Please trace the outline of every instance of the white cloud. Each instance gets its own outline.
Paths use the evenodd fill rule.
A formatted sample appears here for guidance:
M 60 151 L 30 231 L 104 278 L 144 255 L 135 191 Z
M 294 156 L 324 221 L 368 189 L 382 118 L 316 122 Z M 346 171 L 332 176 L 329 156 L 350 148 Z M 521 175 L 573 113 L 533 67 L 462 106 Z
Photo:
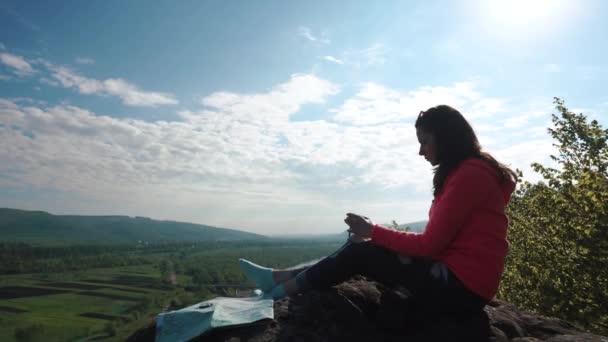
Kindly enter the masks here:
M 384 64 L 386 60 L 386 56 L 390 50 L 382 44 L 375 44 L 369 47 L 359 50 L 350 50 L 345 52 L 344 56 L 344 60 L 349 64 L 356 67 L 360 67 L 378 65 Z
M 7 53 L 0 53 L 0 62 L 12 68 L 17 75 L 21 77 L 29 76 L 37 72 L 32 68 L 31 64 L 26 61 L 23 57 Z
M 467 119 L 472 119 L 491 116 L 504 110 L 503 100 L 494 98 L 483 98 L 472 82 L 460 82 L 448 87 L 442 86 L 433 87 L 429 86 L 424 86 L 414 90 L 402 93 L 374 83 L 367 83 L 362 85 L 358 93 L 353 98 L 346 100 L 340 107 L 329 110 L 336 115 L 332 118 L 336 121 L 358 125 L 375 125 L 383 123 L 399 121 L 417 116 L 420 111 L 441 104 L 448 104 L 466 113 Z
M 386 62 L 386 57 L 390 50 L 382 44 L 376 43 L 366 48 L 360 49 L 348 49 L 341 53 L 339 57 L 330 55 L 326 55 L 322 57 L 323 60 L 334 63 L 347 66 L 358 69 L 372 66 L 381 65 Z
M 538 137 L 534 139 L 526 139 L 516 143 L 511 142 L 508 146 L 501 149 L 496 149 L 492 151 L 494 156 L 500 161 L 509 165 L 514 169 L 517 168 L 522 170 L 525 180 L 532 182 L 538 182 L 543 178 L 530 167 L 532 163 L 537 162 L 547 166 L 555 166 L 555 163 L 550 159 L 550 155 L 558 155 L 557 150 L 552 144 L 552 140 L 547 136 L 543 137 Z
M 76 57 L 75 60 L 75 62 L 79 64 L 90 65 L 95 63 L 95 60 L 91 58 L 87 57 Z
M 311 41 L 316 41 L 317 39 L 317 38 L 313 36 L 310 28 L 301 26 L 298 29 L 298 33 L 300 36 L 305 38 Z
M 520 128 L 524 127 L 529 124 L 530 120 L 541 117 L 548 116 L 549 111 L 536 110 L 532 110 L 519 115 L 506 118 L 503 122 L 503 126 L 506 128 Z
M 328 56 L 324 56 L 323 59 L 330 62 L 342 65 L 344 64 L 344 61 L 329 55 Z
M 497 114 L 505 111 L 505 105 L 504 100 L 496 98 L 485 98 L 474 101 L 466 111 L 468 120 L 469 119 L 487 118 Z
M 39 79 L 40 83 L 41 83 L 56 87 L 59 87 L 60 85 L 60 83 L 54 80 L 51 80 L 45 77 L 42 77 Z
M 5 81 L 11 80 L 12 78 L 11 76 L 0 74 L 0 80 Z
M 298 26 L 298 35 L 310 41 L 327 45 L 331 43 L 329 39 L 325 37 L 325 34 L 323 34 L 319 37 L 320 36 L 315 36 L 310 28 L 304 26 L 300 26 L 299 28 Z
M 135 106 L 152 106 L 177 104 L 178 102 L 172 94 L 156 92 L 142 91 L 135 86 L 122 79 L 108 79 L 103 81 L 104 89 L 107 93 L 121 98 L 126 105 Z
M 390 151 L 402 146 L 415 147 L 411 137 L 393 131 L 411 129 L 401 125 L 379 130 L 372 128 L 346 128 L 323 121 L 289 122 L 289 116 L 308 103 L 321 103 L 339 90 L 336 85 L 311 75 L 295 74 L 288 81 L 260 94 L 213 93 L 202 101 L 208 108 L 198 112 L 182 112 L 185 122 L 148 122 L 99 116 L 89 111 L 71 106 L 45 107 L 6 100 L 0 101 L 0 114 L 5 125 L 0 128 L 0 143 L 10 147 L 0 151 L 0 172 L 14 176 L 13 186 L 53 189 L 98 199 L 96 208 L 120 203 L 121 208 L 133 208 L 130 213 L 176 206 L 191 209 L 189 216 L 181 218 L 225 226 L 238 223 L 239 228 L 250 229 L 264 221 L 263 216 L 246 224 L 238 219 L 251 210 L 262 211 L 271 207 L 294 211 L 293 206 L 312 208 L 307 212 L 326 213 L 326 221 L 311 217 L 291 226 L 295 230 L 309 228 L 314 220 L 319 230 L 341 220 L 335 217 L 344 213 L 327 213 L 332 198 L 325 191 L 332 191 L 338 182 L 348 183 L 347 176 L 358 186 L 369 184 L 389 186 L 421 181 L 421 160 L 408 164 L 399 172 L 395 166 L 409 152 L 415 158 L 415 150 Z M 194 217 L 191 212 L 201 212 L 200 207 L 212 208 L 216 213 L 206 212 L 206 217 Z M 285 225 L 292 218 L 285 218 L 276 222 L 276 227 Z M 279 136 L 284 136 L 286 143 L 279 143 Z
M 161 105 L 173 105 L 179 103 L 171 93 L 153 92 L 140 90 L 138 87 L 122 79 L 113 79 L 99 80 L 82 76 L 67 67 L 61 66 L 57 66 L 47 62 L 41 62 L 51 71 L 51 76 L 62 86 L 66 88 L 73 88 L 82 94 L 92 94 L 104 96 L 115 96 L 120 98 L 124 104 L 131 106 L 148 106 L 153 107 Z M 46 78 L 42 78 L 40 82 L 51 84 Z
M 338 122 L 346 122 L 358 125 L 367 125 L 380 123 L 397 120 L 401 118 L 415 115 L 401 99 L 399 92 L 386 88 L 378 84 L 372 83 L 367 83 L 362 85 L 360 91 L 352 98 L 345 101 L 343 105 L 338 108 L 329 110 L 337 114 L 332 118 Z
M 190 208 L 189 216 L 179 218 L 223 226 L 230 225 L 232 212 L 219 217 L 216 213 L 234 210 L 247 211 L 260 206 L 308 203 L 324 203 L 323 195 L 293 190 L 285 184 L 293 177 L 288 170 L 283 170 L 274 156 L 270 155 L 272 140 L 259 137 L 259 141 L 250 141 L 261 133 L 255 126 L 234 124 L 227 132 L 216 132 L 187 123 L 173 122 L 148 123 L 138 120 L 106 118 L 76 107 L 64 106 L 45 108 L 22 105 L 6 100 L 0 100 L 0 115 L 3 124 L 0 128 L 0 143 L 8 148 L 0 150 L 0 173 L 11 176 L 0 180 L 0 185 L 59 191 L 97 200 L 96 210 L 115 207 L 135 209 L 127 213 L 132 215 L 142 210 L 158 210 L 146 215 L 158 217 L 172 206 L 170 218 L 176 219 L 175 210 Z M 207 216 L 194 217 L 193 212 L 207 213 Z M 239 228 L 252 228 L 252 222 Z M 243 211 L 235 217 L 245 217 Z
M 426 87 L 402 92 L 376 84 L 363 84 L 360 93 L 343 104 L 361 101 L 378 110 L 388 109 L 389 114 L 382 120 L 374 119 L 374 125 L 345 126 L 323 120 L 291 121 L 289 117 L 308 104 L 322 104 L 339 91 L 339 86 L 311 74 L 294 74 L 287 81 L 261 93 L 246 94 L 219 91 L 203 98 L 201 110 L 179 112 L 184 121 L 156 122 L 101 116 L 81 108 L 66 105 L 50 107 L 35 102 L 0 99 L 0 144 L 8 147 L 0 150 L 0 173 L 9 177 L 0 178 L 0 186 L 58 191 L 72 196 L 73 208 L 81 208 L 83 202 L 73 198 L 88 198 L 91 204 L 85 209 L 92 213 L 119 213 L 175 219 L 267 232 L 278 232 L 289 226 L 289 232 L 327 232 L 341 230 L 344 211 L 356 211 L 367 214 L 380 222 L 396 219 L 401 222 L 425 218 L 430 200 L 431 168 L 417 153 L 418 147 L 412 122 L 414 115 L 441 100 L 468 108 L 487 99 L 469 83 L 459 83 L 446 87 Z M 521 140 L 522 147 L 490 145 L 499 157 L 519 166 L 546 150 L 525 151 L 526 141 Z M 362 105 L 356 110 L 372 113 Z M 415 108 L 411 115 L 402 109 Z M 87 89 L 97 89 L 95 84 Z
M 429 187 L 430 177 L 427 165 L 417 158 L 417 144 L 412 123 L 420 111 L 439 104 L 448 104 L 460 110 L 473 126 L 484 149 L 496 155 L 498 159 L 524 171 L 527 180 L 536 181 L 541 178 L 530 169 L 531 162 L 539 162 L 550 165 L 551 161 L 549 155 L 554 152 L 550 137 L 545 133 L 549 123 L 548 118 L 551 108 L 533 101 L 519 109 L 509 107 L 504 99 L 484 97 L 472 82 L 460 82 L 449 86 L 423 87 L 413 90 L 402 92 L 373 83 L 363 84 L 357 94 L 344 102 L 341 106 L 332 110 L 335 114 L 334 120 L 354 125 L 353 130 L 357 132 L 353 141 L 341 142 L 341 146 L 357 146 L 355 141 L 363 141 L 365 146 L 360 146 L 361 150 L 366 149 L 378 158 L 367 158 L 357 153 L 350 161 L 366 170 L 354 180 L 350 180 L 349 184 L 355 182 L 368 182 L 388 187 L 409 185 L 422 192 Z M 361 132 L 384 132 L 377 136 L 362 138 Z M 343 159 L 349 155 L 343 152 Z
M 364 58 L 366 64 L 371 65 L 383 64 L 386 60 L 386 54 L 388 53 L 388 49 L 384 45 L 380 44 L 376 44 L 359 52 Z
M 275 123 L 285 121 L 289 115 L 297 112 L 304 103 L 323 103 L 328 96 L 338 93 L 340 89 L 337 85 L 312 75 L 304 74 L 293 74 L 288 82 L 278 85 L 268 92 L 261 94 L 242 95 L 225 92 L 214 93 L 202 99 L 201 104 L 212 108 L 226 116 L 246 122 L 254 122 Z

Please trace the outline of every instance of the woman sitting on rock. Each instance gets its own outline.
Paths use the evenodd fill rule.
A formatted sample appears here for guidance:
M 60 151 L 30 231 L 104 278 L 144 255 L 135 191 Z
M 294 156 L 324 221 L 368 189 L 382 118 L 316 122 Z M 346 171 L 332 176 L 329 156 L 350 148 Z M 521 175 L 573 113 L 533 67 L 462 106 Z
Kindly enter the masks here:
M 497 293 L 508 249 L 507 233 L 508 219 L 504 210 L 515 187 L 516 175 L 512 170 L 495 160 L 490 154 L 483 152 L 472 128 L 460 112 L 450 106 L 440 105 L 421 112 L 415 122 L 416 132 L 420 145 L 419 153 L 434 167 L 433 190 L 434 199 L 429 212 L 429 221 L 422 233 L 403 232 L 376 225 L 367 217 L 349 213 L 344 220 L 353 236 L 347 243 L 332 255 L 307 268 L 286 270 L 278 270 L 262 267 L 240 258 L 240 265 L 247 276 L 263 291 L 266 298 L 278 299 L 313 289 L 323 289 L 343 282 L 355 275 L 361 275 L 390 287 L 402 286 L 409 289 L 416 311 L 425 310 L 432 312 L 461 312 L 481 310 Z

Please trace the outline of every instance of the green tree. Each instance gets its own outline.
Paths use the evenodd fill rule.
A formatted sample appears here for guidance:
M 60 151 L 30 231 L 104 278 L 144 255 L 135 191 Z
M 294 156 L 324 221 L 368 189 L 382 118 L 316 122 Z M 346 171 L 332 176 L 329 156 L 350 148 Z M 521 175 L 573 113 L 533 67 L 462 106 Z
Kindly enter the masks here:
M 117 332 L 116 329 L 114 322 L 110 321 L 108 321 L 104 326 L 103 330 L 106 334 L 108 336 L 115 336 Z
M 534 184 L 524 181 L 515 193 L 508 208 L 508 214 L 511 220 L 509 235 L 511 247 L 499 296 L 523 308 L 547 315 L 556 316 L 573 322 L 585 328 L 604 334 L 608 332 L 608 228 L 608 130 L 604 130 L 596 120 L 588 122 L 584 115 L 570 112 L 565 106 L 563 100 L 556 98 L 554 102 L 559 115 L 552 114 L 553 128 L 548 129 L 559 154 L 550 156 L 557 166 L 549 167 L 536 163 L 532 164 L 534 170 L 542 175 L 544 181 Z
M 210 277 L 206 269 L 202 268 L 199 268 L 194 271 L 192 278 L 192 283 L 198 288 L 200 288 L 204 286 L 209 284 L 211 281 Z
M 411 231 L 411 228 L 408 226 L 403 227 L 403 228 L 399 226 L 399 225 L 396 220 L 392 220 L 391 225 L 392 228 L 396 230 L 399 230 L 407 232 Z
M 164 259 L 162 259 L 159 264 L 160 276 L 161 283 L 165 285 L 172 285 L 172 276 L 174 276 L 174 271 L 173 264 L 170 260 Z
M 33 324 L 22 328 L 15 328 L 14 332 L 14 336 L 16 340 L 20 342 L 33 341 L 37 341 L 44 340 L 44 326 L 41 324 Z

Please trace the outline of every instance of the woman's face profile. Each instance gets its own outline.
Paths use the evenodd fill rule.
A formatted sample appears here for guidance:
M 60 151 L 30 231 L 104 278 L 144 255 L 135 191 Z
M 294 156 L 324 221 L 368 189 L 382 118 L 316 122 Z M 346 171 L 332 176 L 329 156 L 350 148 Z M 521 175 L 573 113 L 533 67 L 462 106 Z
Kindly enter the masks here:
M 436 166 L 438 163 L 436 150 L 436 146 L 433 135 L 419 128 L 416 128 L 416 133 L 418 140 L 420 144 L 419 155 L 423 156 L 431 165 Z

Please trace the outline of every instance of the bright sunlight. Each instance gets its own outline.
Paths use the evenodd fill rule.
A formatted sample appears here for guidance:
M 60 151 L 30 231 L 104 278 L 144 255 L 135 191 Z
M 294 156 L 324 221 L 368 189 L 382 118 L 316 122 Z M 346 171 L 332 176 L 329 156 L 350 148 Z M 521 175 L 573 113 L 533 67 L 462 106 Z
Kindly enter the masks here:
M 534 39 L 552 32 L 560 27 L 563 23 L 566 15 L 572 15 L 576 7 L 576 2 L 565 0 L 491 0 L 477 3 L 478 9 L 482 18 L 483 26 L 487 29 L 487 33 L 496 34 L 506 39 Z

